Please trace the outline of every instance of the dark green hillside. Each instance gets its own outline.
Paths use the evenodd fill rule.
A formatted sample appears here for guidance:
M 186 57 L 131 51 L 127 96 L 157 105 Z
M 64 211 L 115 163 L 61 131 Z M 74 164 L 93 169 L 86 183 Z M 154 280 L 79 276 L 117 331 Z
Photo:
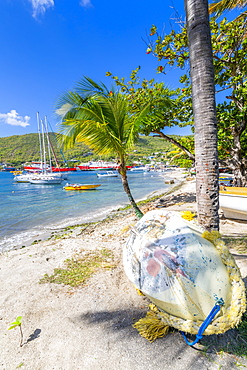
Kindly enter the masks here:
M 170 143 L 163 139 L 159 137 L 147 136 L 141 136 L 138 141 L 138 142 L 135 146 L 135 150 L 136 150 L 142 154 L 145 154 L 150 155 L 152 151 L 153 152 L 163 151 L 162 152 L 170 151 L 172 147 Z
M 19 135 L 1 138 L 0 139 L 0 163 L 8 163 L 18 167 L 25 162 L 38 161 L 40 157 L 39 139 L 38 134 L 29 134 L 25 135 Z M 134 149 L 129 154 L 129 161 L 143 160 L 147 157 L 158 153 L 158 156 L 165 152 L 170 151 L 172 148 L 171 144 L 167 142 L 163 139 L 158 137 L 150 137 L 141 136 Z M 76 160 L 78 163 L 99 159 L 99 157 L 91 153 L 90 149 L 85 145 L 81 143 L 76 145 L 74 148 L 63 152 L 58 146 L 55 135 L 53 133 L 49 133 L 49 137 L 55 152 L 56 156 L 60 163 L 64 162 L 64 157 L 67 161 L 72 160 Z M 111 156 L 109 159 L 114 160 Z
M 22 163 L 30 159 L 28 158 L 35 160 L 39 160 L 39 149 L 38 134 L 29 134 L 27 135 L 17 135 L 9 137 L 0 138 L 0 161 L 3 162 L 18 163 Z
M 1 138 L 0 139 L 0 163 L 10 163 L 16 166 L 18 166 L 26 162 L 36 161 L 40 161 L 40 153 L 39 138 L 38 134 L 29 134 L 25 135 L 19 135 Z M 64 154 L 57 143 L 56 137 L 53 133 L 49 133 L 49 137 L 56 156 L 59 162 L 64 162 L 64 156 L 66 159 L 70 159 L 74 158 L 80 160 L 79 158 L 83 156 L 89 150 L 87 146 L 83 144 L 78 145 L 73 151 L 68 151 L 69 156 L 67 156 L 67 153 Z M 48 150 L 45 151 L 48 152 Z

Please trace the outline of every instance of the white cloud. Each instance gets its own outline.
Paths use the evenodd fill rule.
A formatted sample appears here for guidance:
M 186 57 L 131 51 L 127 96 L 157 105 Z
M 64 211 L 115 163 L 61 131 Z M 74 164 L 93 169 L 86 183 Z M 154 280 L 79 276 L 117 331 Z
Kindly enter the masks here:
M 84 7 L 91 7 L 92 6 L 91 1 L 92 0 L 81 0 L 80 3 L 81 6 Z
M 0 113 L 0 121 L 6 124 L 13 126 L 18 126 L 25 127 L 31 125 L 27 122 L 29 122 L 30 118 L 29 116 L 25 116 L 23 117 L 18 114 L 16 110 L 12 110 L 8 113 Z
M 54 0 L 29 0 L 29 2 L 31 2 L 33 9 L 33 14 L 32 14 L 35 19 L 39 13 L 43 14 L 49 8 L 54 6 Z

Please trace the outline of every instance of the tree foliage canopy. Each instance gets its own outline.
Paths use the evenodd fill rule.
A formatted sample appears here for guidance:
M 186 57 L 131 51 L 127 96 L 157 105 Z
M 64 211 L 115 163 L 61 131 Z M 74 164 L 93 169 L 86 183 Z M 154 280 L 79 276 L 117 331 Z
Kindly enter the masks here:
M 229 22 L 225 19 L 218 22 L 213 17 L 210 24 L 212 42 L 215 77 L 216 92 L 224 94 L 229 103 L 225 103 L 224 110 L 222 104 L 218 106 L 218 121 L 220 149 L 224 147 L 221 143 L 222 140 L 229 140 L 229 131 L 233 138 L 234 146 L 228 150 L 224 152 L 225 158 L 225 163 L 233 170 L 238 181 L 238 185 L 245 186 L 247 182 L 246 175 L 246 155 L 245 139 L 247 124 L 247 62 L 246 58 L 247 46 L 246 27 L 247 23 L 246 19 L 242 18 Z M 177 31 L 173 30 L 168 34 L 163 36 L 158 35 L 158 31 L 153 25 L 150 32 L 154 39 L 148 46 L 148 53 L 152 53 L 161 63 L 160 68 L 164 74 L 170 66 L 181 68 L 180 69 L 185 72 L 180 78 L 180 82 L 186 86 L 182 90 L 183 95 L 189 97 L 191 93 L 189 82 L 189 58 L 187 34 L 185 25 Z M 231 124 L 230 131 L 222 129 L 224 128 L 227 113 Z M 222 108 L 224 111 L 224 119 L 223 121 Z M 223 159 L 223 152 L 220 154 Z

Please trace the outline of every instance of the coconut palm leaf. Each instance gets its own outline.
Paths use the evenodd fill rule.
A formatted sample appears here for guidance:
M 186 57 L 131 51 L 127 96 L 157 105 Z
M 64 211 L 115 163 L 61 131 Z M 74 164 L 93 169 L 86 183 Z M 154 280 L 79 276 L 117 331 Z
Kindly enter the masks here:
M 216 16 L 220 16 L 224 11 L 234 10 L 232 9 L 238 8 L 242 9 L 246 7 L 247 5 L 247 1 L 245 0 L 219 0 L 209 5 L 209 13 L 211 14 L 215 14 Z M 236 19 L 245 18 L 247 17 L 247 11 L 245 11 L 239 15 Z
M 112 147 L 112 152 L 109 148 L 106 154 L 116 151 L 121 152 L 131 148 L 138 136 L 137 134 L 140 123 L 150 109 L 150 104 L 147 104 L 138 115 L 130 115 L 128 112 L 128 102 L 126 98 L 118 93 L 113 96 L 106 99 L 101 96 L 89 99 L 81 106 L 74 106 L 65 114 L 64 119 L 61 124 L 61 133 L 66 136 L 70 136 L 70 140 L 66 139 L 65 141 L 67 145 L 72 145 L 77 141 L 82 141 L 97 151 L 99 155 L 105 153 L 106 144 L 102 145 L 101 141 L 104 136 L 108 137 L 109 141 L 108 147 Z
M 100 94 L 105 95 L 109 95 L 110 92 L 106 86 L 102 83 L 97 83 L 90 78 L 85 76 L 80 80 L 78 81 L 76 85 L 75 90 L 78 94 L 89 96 L 97 95 Z

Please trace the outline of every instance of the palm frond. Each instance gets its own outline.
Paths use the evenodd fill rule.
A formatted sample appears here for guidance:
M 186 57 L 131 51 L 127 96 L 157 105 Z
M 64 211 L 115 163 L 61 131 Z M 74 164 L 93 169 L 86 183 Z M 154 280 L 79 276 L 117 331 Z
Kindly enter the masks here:
M 105 155 L 103 154 L 115 153 L 122 158 L 126 155 L 127 150 L 130 150 L 138 137 L 138 131 L 140 131 L 140 126 L 146 116 L 150 111 L 152 101 L 148 102 L 140 111 L 130 113 L 128 99 L 123 95 L 119 93 L 115 93 L 108 95 L 100 94 L 106 89 L 88 78 L 84 78 L 81 82 L 82 90 L 90 92 L 90 96 L 81 95 L 77 92 L 69 92 L 61 97 L 59 102 L 61 106 L 58 109 L 62 116 L 62 122 L 60 125 L 60 131 L 63 145 L 67 148 L 72 147 L 75 143 L 80 141 L 86 144 L 98 154 Z M 92 91 L 101 91 L 93 96 Z
M 141 125 L 145 120 L 146 116 L 147 117 L 151 110 L 152 102 L 150 102 L 145 105 L 145 107 L 144 105 L 141 111 L 139 111 L 138 115 L 134 116 L 130 118 L 131 120 L 129 125 L 130 127 L 130 131 L 127 143 L 126 144 L 127 149 L 130 149 L 138 139 Z
M 75 88 L 75 91 L 79 94 L 87 96 L 102 95 L 104 96 L 109 95 L 110 92 L 106 86 L 102 83 L 99 84 L 94 81 L 89 77 L 84 76 L 81 80 L 79 80 Z
M 64 121 L 61 127 L 61 132 L 63 136 L 63 145 L 67 148 L 71 147 L 77 142 L 82 142 L 86 144 L 98 154 L 103 155 L 111 154 L 123 152 L 123 149 L 119 140 L 110 132 L 107 124 L 103 124 L 98 122 L 87 120 L 68 120 Z
M 59 118 L 63 118 L 73 107 L 74 106 L 68 103 L 64 103 L 64 104 L 60 106 L 61 107 L 55 110 L 56 115 L 60 116 L 59 117 Z
M 247 1 L 245 0 L 219 0 L 209 5 L 209 13 L 212 14 L 214 13 L 215 14 L 218 16 L 220 16 L 224 11 L 231 10 L 235 8 L 243 8 L 247 5 Z
M 64 94 L 57 100 L 55 113 L 61 118 L 59 119 L 66 117 L 69 112 L 73 111 L 77 108 L 84 105 L 87 100 L 87 98 L 83 97 L 76 93 L 70 91 Z
M 112 153 L 115 151 L 119 152 L 124 150 L 121 143 L 123 138 L 121 136 L 121 125 L 125 126 L 125 121 L 122 108 L 120 111 L 119 106 L 116 107 L 109 99 L 105 99 L 94 97 L 87 100 L 83 106 L 77 109 L 73 109 L 67 114 L 66 119 L 62 122 L 60 131 L 63 135 L 68 136 L 68 140 L 64 139 L 64 144 L 71 146 L 77 141 L 82 141 L 88 145 L 99 154 L 105 154 Z M 126 133 L 125 127 L 122 131 Z M 119 114 L 116 113 L 118 109 Z

